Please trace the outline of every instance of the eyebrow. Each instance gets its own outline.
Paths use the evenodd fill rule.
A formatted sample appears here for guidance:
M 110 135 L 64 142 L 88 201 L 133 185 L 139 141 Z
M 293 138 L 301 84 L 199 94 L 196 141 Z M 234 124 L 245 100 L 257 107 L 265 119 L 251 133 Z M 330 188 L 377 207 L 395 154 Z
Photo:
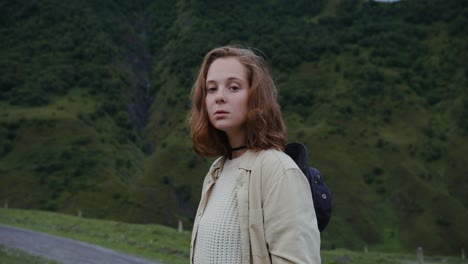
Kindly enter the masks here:
M 238 81 L 243 83 L 243 80 L 237 77 L 231 77 L 227 78 L 228 83 L 230 81 Z M 218 83 L 214 80 L 207 80 L 206 83 Z

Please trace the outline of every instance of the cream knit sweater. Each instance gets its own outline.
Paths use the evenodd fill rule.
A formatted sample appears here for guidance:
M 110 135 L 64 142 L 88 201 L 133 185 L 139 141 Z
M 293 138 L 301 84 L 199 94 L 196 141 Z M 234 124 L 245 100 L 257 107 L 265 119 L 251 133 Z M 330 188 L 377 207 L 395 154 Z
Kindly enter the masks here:
M 211 191 L 203 216 L 201 218 L 197 235 L 194 247 L 194 264 L 240 264 L 242 259 L 239 214 L 235 189 L 236 181 L 234 173 L 239 167 L 241 157 L 231 160 L 227 159 L 219 178 Z

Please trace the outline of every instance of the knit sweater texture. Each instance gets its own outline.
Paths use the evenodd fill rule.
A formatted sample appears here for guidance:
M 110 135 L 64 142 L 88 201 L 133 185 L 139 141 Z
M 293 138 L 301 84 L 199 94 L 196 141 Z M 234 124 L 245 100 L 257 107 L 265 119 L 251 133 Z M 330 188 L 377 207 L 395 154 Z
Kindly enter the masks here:
M 232 160 L 227 159 L 224 165 L 223 169 L 210 194 L 208 200 L 205 210 L 201 218 L 194 248 L 194 264 L 239 264 L 242 260 L 239 214 L 235 187 L 237 183 L 233 173 L 239 168 L 241 156 Z

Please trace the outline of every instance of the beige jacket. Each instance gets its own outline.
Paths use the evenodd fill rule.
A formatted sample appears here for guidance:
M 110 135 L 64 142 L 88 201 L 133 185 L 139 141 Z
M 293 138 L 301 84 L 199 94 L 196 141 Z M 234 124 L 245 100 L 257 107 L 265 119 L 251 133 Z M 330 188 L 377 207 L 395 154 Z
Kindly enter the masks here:
M 236 174 L 236 187 L 240 221 L 242 256 L 242 264 L 286 263 L 311 264 L 321 263 L 320 252 L 320 237 L 310 189 L 307 180 L 293 160 L 283 152 L 274 150 L 254 151 L 248 150 L 243 154 L 239 169 Z M 220 174 L 225 160 L 219 157 L 213 164 L 204 180 L 202 195 L 195 220 L 191 240 L 190 263 L 193 263 L 193 255 L 199 222 L 207 203 L 209 193 Z

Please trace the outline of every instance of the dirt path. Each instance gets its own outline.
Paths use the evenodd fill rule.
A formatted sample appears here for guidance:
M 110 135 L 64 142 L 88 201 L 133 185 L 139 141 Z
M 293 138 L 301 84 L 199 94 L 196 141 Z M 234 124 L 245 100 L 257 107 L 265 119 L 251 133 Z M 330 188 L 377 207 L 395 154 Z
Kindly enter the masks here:
M 93 264 L 161 264 L 163 263 L 151 261 L 144 259 L 121 253 L 101 247 L 65 238 L 55 236 L 0 224 L 0 243 L 7 247 L 19 249 L 32 254 L 37 255 L 65 264 L 76 264 L 80 263 Z

